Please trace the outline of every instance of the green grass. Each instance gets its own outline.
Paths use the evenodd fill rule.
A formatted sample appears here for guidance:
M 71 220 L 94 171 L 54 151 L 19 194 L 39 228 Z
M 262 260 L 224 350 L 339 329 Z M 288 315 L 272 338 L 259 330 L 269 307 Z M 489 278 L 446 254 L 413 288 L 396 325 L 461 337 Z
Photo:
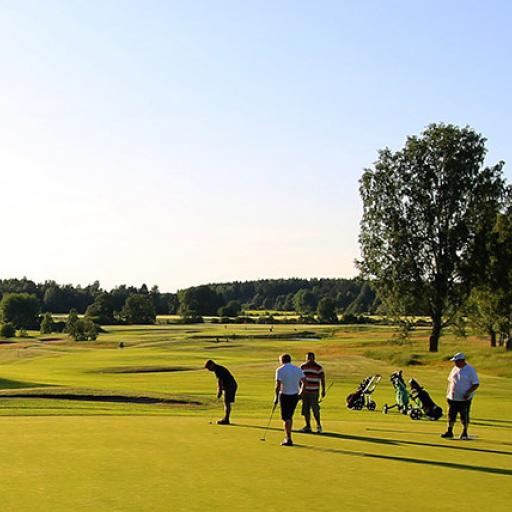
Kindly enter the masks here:
M 442 339 L 440 354 L 426 353 L 428 331 L 417 329 L 409 343 L 392 340 L 389 326 L 309 326 L 275 325 L 271 333 L 266 325 L 203 325 L 112 326 L 93 343 L 74 343 L 59 335 L 60 341 L 42 342 L 35 337 L 0 345 L 0 438 L 1 510 L 20 512 L 37 510 L 68 511 L 260 510 L 281 511 L 286 506 L 303 508 L 306 500 L 314 498 L 316 510 L 393 510 L 397 509 L 440 510 L 464 501 L 466 510 L 508 510 L 512 494 L 512 354 L 487 348 L 486 341 L 475 338 L 459 340 L 449 335 Z M 450 353 L 463 349 L 479 372 L 482 383 L 473 407 L 472 442 L 440 440 L 445 422 L 413 421 L 398 414 L 347 410 L 343 400 L 364 376 L 380 372 L 384 378 L 374 394 L 379 410 L 385 402 L 393 403 L 393 391 L 387 375 L 401 367 L 407 379 L 413 376 L 426 386 L 436 402 L 443 406 Z M 281 422 L 275 417 L 265 443 L 260 441 L 272 405 L 274 372 L 280 352 L 290 352 L 297 363 L 312 349 L 326 369 L 328 382 L 336 382 L 323 405 L 325 436 L 295 434 L 296 448 L 280 448 Z M 215 377 L 202 368 L 209 357 L 230 368 L 240 384 L 233 415 L 234 426 L 220 427 L 208 423 L 222 413 L 215 401 Z M 298 339 L 304 331 L 313 331 L 318 340 Z M 300 413 L 296 414 L 296 427 L 301 427 Z M 121 340 L 127 347 L 118 349 Z

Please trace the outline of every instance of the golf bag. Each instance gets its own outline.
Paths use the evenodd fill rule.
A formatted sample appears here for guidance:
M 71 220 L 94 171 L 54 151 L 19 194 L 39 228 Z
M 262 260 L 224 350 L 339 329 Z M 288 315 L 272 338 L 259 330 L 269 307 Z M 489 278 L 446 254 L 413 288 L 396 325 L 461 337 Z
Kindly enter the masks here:
M 373 411 L 376 407 L 376 401 L 371 400 L 370 396 L 374 391 L 381 379 L 381 375 L 374 375 L 366 378 L 360 383 L 357 390 L 353 393 L 347 396 L 346 400 L 347 408 L 354 410 L 361 410 L 366 407 L 368 410 Z
M 436 404 L 432 399 L 429 394 L 416 380 L 411 378 L 409 381 L 410 386 L 412 391 L 411 396 L 416 402 L 420 407 L 424 415 L 428 418 L 432 420 L 438 420 L 443 414 L 442 408 Z
M 391 409 L 396 407 L 398 411 L 405 415 L 410 415 L 411 419 L 416 420 L 420 419 L 423 414 L 422 410 L 418 407 L 413 406 L 411 403 L 410 396 L 405 382 L 402 375 L 402 370 L 399 370 L 392 373 L 390 377 L 391 382 L 395 391 L 395 404 L 391 405 L 385 404 L 383 408 L 383 413 L 386 414 Z

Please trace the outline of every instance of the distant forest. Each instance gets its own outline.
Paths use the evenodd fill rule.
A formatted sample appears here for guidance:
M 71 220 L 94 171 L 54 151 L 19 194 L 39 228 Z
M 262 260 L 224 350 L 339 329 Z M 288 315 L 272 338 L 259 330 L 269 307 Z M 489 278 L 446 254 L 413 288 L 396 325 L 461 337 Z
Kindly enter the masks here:
M 39 302 L 41 312 L 66 313 L 73 309 L 82 314 L 88 311 L 104 323 L 113 321 L 131 296 L 143 296 L 152 304 L 155 314 L 184 314 L 187 310 L 199 315 L 217 315 L 220 308 L 234 301 L 239 304 L 241 310 L 267 310 L 296 311 L 300 313 L 314 313 L 321 299 L 328 298 L 334 302 L 336 309 L 339 313 L 355 315 L 375 312 L 379 304 L 374 292 L 367 282 L 357 279 L 266 279 L 254 281 L 209 284 L 180 290 L 176 293 L 163 293 L 156 285 L 149 288 L 144 284 L 140 287 L 120 285 L 108 290 L 102 289 L 98 281 L 84 287 L 58 283 L 50 280 L 39 284 L 27 278 L 0 280 L 0 299 L 7 293 L 23 293 L 35 296 Z

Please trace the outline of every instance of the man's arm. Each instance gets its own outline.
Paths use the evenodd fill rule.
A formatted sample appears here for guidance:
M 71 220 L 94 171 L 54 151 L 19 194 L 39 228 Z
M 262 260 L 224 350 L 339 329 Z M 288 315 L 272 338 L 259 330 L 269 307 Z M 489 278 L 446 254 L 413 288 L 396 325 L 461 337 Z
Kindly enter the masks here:
M 322 371 L 321 376 L 321 386 L 322 390 L 321 393 L 322 398 L 325 397 L 326 393 L 325 375 L 324 371 Z
M 281 388 L 281 381 L 277 380 L 276 379 L 275 397 L 274 404 L 277 404 L 279 400 L 279 395 Z
M 304 374 L 303 377 L 301 379 L 300 384 L 299 395 L 301 398 L 305 389 L 306 383 L 306 378 Z
M 479 387 L 479 386 L 478 382 L 477 384 L 473 384 L 464 395 L 464 399 L 466 399 L 467 400 L 472 393 Z
M 220 378 L 218 379 L 217 394 L 217 399 L 220 399 L 222 395 L 222 389 L 223 391 L 222 383 L 222 379 Z

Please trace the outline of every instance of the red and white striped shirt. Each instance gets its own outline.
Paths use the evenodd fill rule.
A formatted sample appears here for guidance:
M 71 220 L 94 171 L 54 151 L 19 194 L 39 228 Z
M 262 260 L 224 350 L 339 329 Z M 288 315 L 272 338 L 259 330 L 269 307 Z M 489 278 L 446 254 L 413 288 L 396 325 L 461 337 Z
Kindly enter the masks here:
M 307 391 L 319 391 L 320 385 L 324 372 L 322 366 L 314 361 L 308 361 L 300 366 L 305 376 L 306 380 L 304 389 Z

